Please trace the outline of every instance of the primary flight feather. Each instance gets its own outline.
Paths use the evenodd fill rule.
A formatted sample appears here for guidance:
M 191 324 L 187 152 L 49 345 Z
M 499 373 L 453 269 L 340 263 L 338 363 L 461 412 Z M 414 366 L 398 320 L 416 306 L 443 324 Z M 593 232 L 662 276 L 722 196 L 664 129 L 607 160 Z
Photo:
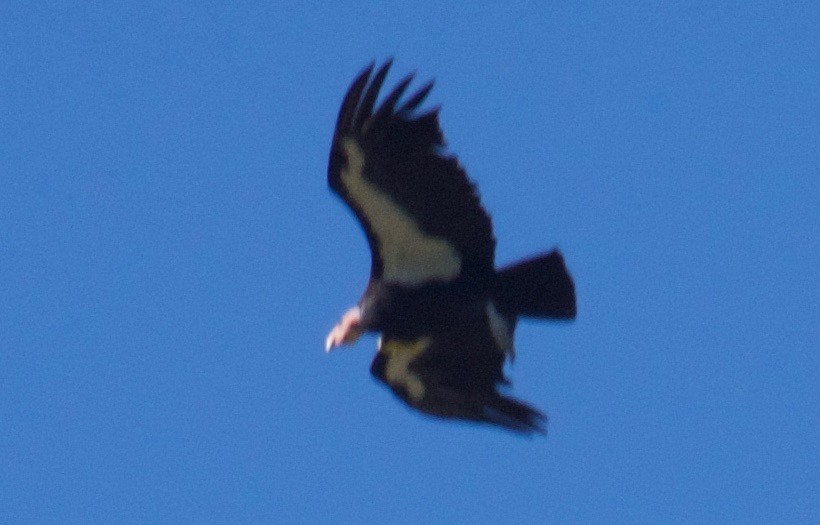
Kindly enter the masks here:
M 370 280 L 359 303 L 347 312 L 326 338 L 326 350 L 354 342 L 364 332 L 380 333 L 379 347 L 371 367 L 372 374 L 409 405 L 427 414 L 489 423 L 525 433 L 543 432 L 544 415 L 528 405 L 498 392 L 498 385 L 508 383 L 503 374 L 504 360 L 513 356 L 513 333 L 519 316 L 572 320 L 576 312 L 574 286 L 557 249 L 496 271 L 494 264 L 495 242 L 490 218 L 481 205 L 475 189 L 455 157 L 446 153 L 437 110 L 417 111 L 433 87 L 430 82 L 399 104 L 413 77 L 407 76 L 376 106 L 377 98 L 392 63 L 388 62 L 374 72 L 374 63 L 356 77 L 342 102 L 331 147 L 328 171 L 328 186 L 350 206 L 365 231 L 371 254 Z

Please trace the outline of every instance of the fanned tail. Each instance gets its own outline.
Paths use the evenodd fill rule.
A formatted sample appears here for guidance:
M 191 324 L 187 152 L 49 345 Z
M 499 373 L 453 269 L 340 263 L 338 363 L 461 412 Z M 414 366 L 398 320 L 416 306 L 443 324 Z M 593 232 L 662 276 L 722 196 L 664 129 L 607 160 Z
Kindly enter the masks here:
M 565 265 L 563 258 L 558 249 L 548 253 L 528 259 L 503 268 L 497 273 L 494 294 L 500 305 L 515 316 L 526 316 L 539 318 L 572 319 L 576 317 L 576 300 L 574 284 Z

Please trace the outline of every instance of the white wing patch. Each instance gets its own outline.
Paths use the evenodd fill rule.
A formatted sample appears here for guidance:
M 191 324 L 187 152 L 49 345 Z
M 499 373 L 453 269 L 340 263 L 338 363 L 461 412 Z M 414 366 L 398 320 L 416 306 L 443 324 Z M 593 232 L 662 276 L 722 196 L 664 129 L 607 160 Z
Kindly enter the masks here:
M 347 167 L 341 171 L 341 179 L 351 199 L 358 205 L 372 229 L 379 244 L 378 248 L 383 264 L 383 278 L 387 281 L 405 285 L 416 285 L 433 280 L 449 281 L 457 277 L 461 271 L 462 261 L 460 255 L 455 248 L 444 239 L 427 235 L 422 232 L 412 217 L 391 200 L 389 196 L 365 180 L 363 176 L 364 153 L 354 139 L 346 138 L 342 142 L 347 155 Z
M 430 344 L 430 337 L 407 342 L 392 340 L 382 345 L 382 338 L 379 339 L 378 350 L 387 356 L 387 361 L 385 367 L 385 379 L 391 384 L 403 386 L 414 401 L 419 402 L 425 395 L 425 386 L 419 377 L 410 371 L 409 366 Z
M 513 345 L 512 330 L 508 320 L 499 313 L 492 301 L 487 301 L 486 306 L 486 311 L 492 335 L 500 351 L 503 351 L 512 360 L 515 354 Z

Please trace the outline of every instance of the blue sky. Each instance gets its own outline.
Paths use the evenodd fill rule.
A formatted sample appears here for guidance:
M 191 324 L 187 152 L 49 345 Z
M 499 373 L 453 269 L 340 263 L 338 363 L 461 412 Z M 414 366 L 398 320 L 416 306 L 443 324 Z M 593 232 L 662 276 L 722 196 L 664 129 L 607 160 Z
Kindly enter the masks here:
M 0 13 L 0 522 L 557 523 L 804 523 L 820 521 L 819 313 L 820 137 L 819 3 L 734 2 L 686 7 L 654 2 L 464 7 L 437 3 L 325 2 L 321 8 L 249 1 L 240 7 L 186 3 L 94 3 L 6 2 Z M 410 411 L 368 375 L 375 337 L 327 357 L 322 350 L 324 335 L 364 289 L 369 261 L 365 240 L 349 211 L 325 187 L 327 153 L 338 106 L 350 81 L 369 61 L 396 57 L 388 85 L 410 70 L 437 83 L 429 104 L 441 104 L 445 137 L 478 186 L 496 225 L 499 264 L 559 245 L 578 286 L 579 315 L 575 324 L 524 322 L 518 328 L 513 392 L 550 414 L 549 436 L 529 440 L 487 427 L 437 421 Z

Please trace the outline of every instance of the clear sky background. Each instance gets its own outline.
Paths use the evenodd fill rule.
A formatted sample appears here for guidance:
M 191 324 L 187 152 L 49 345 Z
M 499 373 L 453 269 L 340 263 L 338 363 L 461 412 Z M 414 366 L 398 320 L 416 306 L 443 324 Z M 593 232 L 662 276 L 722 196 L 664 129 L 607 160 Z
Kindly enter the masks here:
M 320 7 L 272 2 L 241 3 L 243 7 L 161 2 L 4 2 L 0 8 L 0 522 L 558 523 L 807 523 L 820 521 L 820 394 L 820 245 L 820 2 L 726 2 L 681 8 L 668 2 L 475 4 L 326 2 Z M 326 189 L 327 154 L 339 103 L 352 78 L 372 59 L 396 58 L 388 86 L 409 71 L 437 82 L 428 105 L 441 104 L 444 135 L 479 188 L 496 225 L 499 264 L 559 245 L 577 284 L 579 315 L 575 324 L 523 322 L 518 329 L 513 393 L 549 413 L 549 436 L 529 439 L 488 427 L 434 420 L 410 411 L 368 375 L 375 337 L 327 357 L 323 337 L 363 290 L 370 264 L 365 239 L 347 208 Z

